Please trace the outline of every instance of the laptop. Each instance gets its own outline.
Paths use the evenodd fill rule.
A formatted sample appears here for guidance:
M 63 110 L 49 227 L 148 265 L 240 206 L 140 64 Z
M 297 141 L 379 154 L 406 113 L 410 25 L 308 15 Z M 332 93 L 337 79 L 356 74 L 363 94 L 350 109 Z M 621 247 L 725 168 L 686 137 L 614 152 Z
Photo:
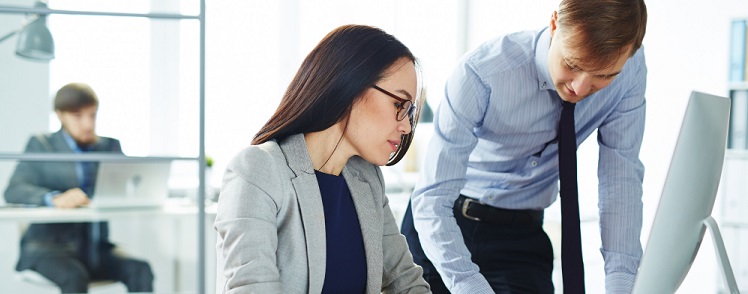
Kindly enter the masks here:
M 156 208 L 161 206 L 168 197 L 168 182 L 171 165 L 171 161 L 160 161 L 156 162 L 100 162 L 93 194 L 88 207 L 97 209 L 116 208 Z

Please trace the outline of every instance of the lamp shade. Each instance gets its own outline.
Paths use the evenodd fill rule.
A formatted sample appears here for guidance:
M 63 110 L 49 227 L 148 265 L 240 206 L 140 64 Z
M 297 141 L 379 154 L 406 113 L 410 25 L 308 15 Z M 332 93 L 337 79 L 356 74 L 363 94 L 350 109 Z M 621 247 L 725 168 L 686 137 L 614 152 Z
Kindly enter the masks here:
M 37 19 L 27 25 L 19 34 L 17 42 L 16 53 L 19 56 L 33 60 L 40 61 L 49 61 L 55 57 L 55 50 L 53 37 L 46 24 L 46 16 L 40 15 Z

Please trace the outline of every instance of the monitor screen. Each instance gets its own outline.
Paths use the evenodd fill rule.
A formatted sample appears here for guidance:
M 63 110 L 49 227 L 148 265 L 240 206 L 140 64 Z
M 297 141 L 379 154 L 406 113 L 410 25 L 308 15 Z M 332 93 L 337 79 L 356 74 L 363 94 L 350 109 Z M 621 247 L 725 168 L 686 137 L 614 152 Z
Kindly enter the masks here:
M 640 265 L 633 293 L 674 293 L 680 285 L 687 274 L 698 250 L 705 232 L 704 221 L 711 215 L 720 180 L 725 152 L 730 109 L 730 99 L 697 92 L 693 92 L 688 103 L 652 227 Z

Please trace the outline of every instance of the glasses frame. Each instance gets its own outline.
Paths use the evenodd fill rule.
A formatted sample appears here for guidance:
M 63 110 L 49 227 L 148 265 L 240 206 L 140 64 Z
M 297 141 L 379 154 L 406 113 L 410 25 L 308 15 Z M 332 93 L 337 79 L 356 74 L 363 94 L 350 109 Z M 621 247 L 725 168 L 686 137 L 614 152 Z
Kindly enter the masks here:
M 389 96 L 394 99 L 395 99 L 402 103 L 398 107 L 396 113 L 396 120 L 401 121 L 407 117 L 411 118 L 415 112 L 416 107 L 411 100 L 404 99 L 376 85 L 374 85 L 371 87 Z M 405 115 L 401 115 L 401 113 L 405 113 Z

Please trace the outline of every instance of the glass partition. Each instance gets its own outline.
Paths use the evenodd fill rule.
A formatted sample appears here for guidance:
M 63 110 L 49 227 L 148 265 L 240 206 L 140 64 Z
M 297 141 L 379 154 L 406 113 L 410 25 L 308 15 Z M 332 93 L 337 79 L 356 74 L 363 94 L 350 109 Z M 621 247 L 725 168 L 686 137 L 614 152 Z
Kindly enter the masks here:
M 62 265 L 55 263 L 63 256 L 79 262 L 93 272 L 104 273 L 116 273 L 118 269 L 128 268 L 132 275 L 140 276 L 141 281 L 131 284 L 123 280 L 112 286 L 126 289 L 127 285 L 140 285 L 139 290 L 160 293 L 197 293 L 195 278 L 199 270 L 197 219 L 197 161 L 168 158 L 118 158 L 112 155 L 100 155 L 101 161 L 93 161 L 95 178 L 90 192 L 84 187 L 88 199 L 77 208 L 54 207 L 56 199 L 78 188 L 69 182 L 77 180 L 76 167 L 88 161 L 54 160 L 26 157 L 22 161 L 0 160 L 0 189 L 3 193 L 3 204 L 0 208 L 0 231 L 6 238 L 0 247 L 5 253 L 0 260 L 0 290 L 27 289 L 29 293 L 37 293 L 42 289 L 35 280 L 25 276 L 30 272 L 51 281 L 55 275 L 49 275 L 49 271 L 59 270 L 72 271 L 68 264 Z M 204 226 L 209 236 L 203 239 L 206 246 L 212 246 L 215 235 L 210 228 L 214 219 L 215 205 L 210 200 L 206 203 L 207 217 Z M 91 281 L 116 280 L 119 277 L 93 276 Z M 122 263 L 104 262 L 113 256 L 126 257 Z M 207 267 L 214 273 L 213 255 L 209 255 Z M 50 203 L 43 198 L 47 193 L 56 193 Z M 77 156 L 84 160 L 94 160 L 97 156 Z M 155 278 L 151 281 L 142 282 L 151 275 Z M 135 263 L 141 265 L 133 267 L 124 263 Z
M 74 264 L 83 265 L 94 280 L 120 280 L 110 286 L 132 291 L 166 293 L 201 293 L 214 287 L 205 277 L 214 275 L 214 262 L 206 262 L 205 248 L 214 244 L 211 226 L 215 212 L 215 189 L 211 189 L 207 202 L 197 201 L 205 198 L 202 132 L 202 29 L 201 1 L 14 1 L 0 0 L 0 90 L 0 123 L 4 132 L 0 144 L 0 189 L 4 196 L 0 203 L 0 231 L 10 239 L 1 246 L 7 253 L 0 261 L 0 292 L 13 291 L 37 293 L 46 288 L 53 290 L 65 287 L 92 287 L 100 285 L 64 285 L 55 278 L 76 273 Z M 54 41 L 54 59 L 47 61 L 32 60 L 16 54 L 32 23 L 48 30 Z M 83 102 L 69 109 L 54 109 L 58 90 L 71 83 L 86 83 L 98 97 L 98 103 Z M 85 125 L 98 136 L 96 140 L 88 140 L 78 132 Z M 125 269 L 131 274 L 117 276 L 118 269 Z M 50 256 L 65 256 L 64 263 Z M 113 204 L 104 205 L 106 198 Z

